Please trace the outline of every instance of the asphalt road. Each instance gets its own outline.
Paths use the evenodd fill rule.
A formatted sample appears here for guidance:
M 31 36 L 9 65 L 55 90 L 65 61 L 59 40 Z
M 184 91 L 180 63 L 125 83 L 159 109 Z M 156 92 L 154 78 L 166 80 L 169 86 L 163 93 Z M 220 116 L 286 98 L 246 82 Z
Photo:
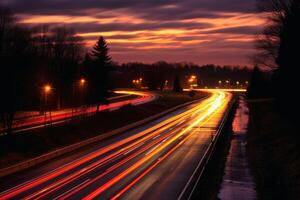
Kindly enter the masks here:
M 215 90 L 209 98 L 171 113 L 159 119 L 138 128 L 105 141 L 83 153 L 78 152 L 76 157 L 65 158 L 60 161 L 55 161 L 44 166 L 40 166 L 20 174 L 1 180 L 1 188 L 0 199 L 118 199 L 177 199 L 180 195 L 213 137 L 216 131 L 231 98 L 231 94 Z

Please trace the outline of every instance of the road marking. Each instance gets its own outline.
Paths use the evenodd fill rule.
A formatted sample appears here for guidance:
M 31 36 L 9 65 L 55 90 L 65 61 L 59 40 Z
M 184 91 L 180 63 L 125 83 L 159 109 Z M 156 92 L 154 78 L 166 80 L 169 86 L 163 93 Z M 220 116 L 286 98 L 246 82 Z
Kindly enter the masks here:
M 150 148 L 150 152 L 149 150 L 145 155 L 147 155 L 151 153 L 153 151 L 159 146 L 160 146 L 161 142 L 155 146 L 151 149 Z
M 126 155 L 134 150 L 135 150 L 140 147 L 144 144 L 146 143 L 144 142 L 141 143 L 141 144 L 130 150 L 122 154 L 125 155 Z
M 159 137 L 160 137 L 161 134 L 158 135 L 152 138 L 154 140 Z
M 53 199 L 54 200 L 56 200 L 68 193 L 72 191 L 73 190 L 74 190 L 87 182 L 91 180 L 89 179 L 86 180 L 78 185 L 72 188 L 61 194 Z

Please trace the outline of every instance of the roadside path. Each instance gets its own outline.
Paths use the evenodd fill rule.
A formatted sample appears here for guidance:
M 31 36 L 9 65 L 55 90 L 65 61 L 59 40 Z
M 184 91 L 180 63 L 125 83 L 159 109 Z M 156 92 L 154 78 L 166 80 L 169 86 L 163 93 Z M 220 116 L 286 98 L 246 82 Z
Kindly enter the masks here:
M 228 156 L 226 161 L 225 172 L 219 193 L 218 197 L 223 200 L 230 200 L 234 199 L 243 200 L 251 200 L 256 199 L 256 195 L 255 186 L 253 180 L 248 164 L 246 152 L 246 145 L 247 127 L 249 118 L 248 113 L 248 108 L 243 98 L 240 98 L 239 106 L 235 115 L 233 123 L 233 139 L 231 140 L 231 144 Z

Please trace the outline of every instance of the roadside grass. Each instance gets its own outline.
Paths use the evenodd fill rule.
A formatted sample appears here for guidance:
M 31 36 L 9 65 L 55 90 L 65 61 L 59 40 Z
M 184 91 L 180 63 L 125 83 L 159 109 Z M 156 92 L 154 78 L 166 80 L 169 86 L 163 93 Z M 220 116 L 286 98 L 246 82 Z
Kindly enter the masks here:
M 68 123 L 46 128 L 42 128 L 22 133 L 14 134 L 0 137 L 0 169 L 41 155 L 46 153 L 84 140 L 118 128 L 151 116 L 178 105 L 194 100 L 199 99 L 207 95 L 204 93 L 198 93 L 194 97 L 190 97 L 187 93 L 177 94 L 170 92 L 159 92 L 159 98 L 152 102 L 137 106 L 125 106 L 117 110 L 109 112 L 101 112 L 96 115 L 81 117 L 73 120 Z
M 300 199 L 300 142 L 299 127 L 279 112 L 274 102 L 249 102 L 250 116 L 250 120 L 248 126 L 248 137 L 247 152 L 249 159 L 251 169 L 253 173 L 258 195 L 258 199 Z

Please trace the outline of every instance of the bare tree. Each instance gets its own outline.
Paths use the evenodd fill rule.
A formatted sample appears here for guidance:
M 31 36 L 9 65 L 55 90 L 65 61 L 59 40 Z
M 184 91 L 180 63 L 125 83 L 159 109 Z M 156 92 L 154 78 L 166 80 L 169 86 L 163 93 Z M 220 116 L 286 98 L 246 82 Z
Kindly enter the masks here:
M 268 24 L 263 31 L 258 37 L 256 44 L 256 48 L 258 49 L 258 53 L 254 56 L 254 60 L 255 64 L 274 70 L 275 69 L 282 65 L 281 58 L 285 52 L 288 54 L 293 51 L 291 46 L 298 46 L 298 42 L 299 38 L 296 34 L 299 28 L 297 27 L 299 16 L 299 0 L 261 0 L 257 3 L 259 11 L 266 13 Z M 290 42 L 289 47 L 285 47 L 288 40 Z M 283 47 L 285 50 L 283 51 Z M 290 41 L 293 40 L 293 42 Z
M 273 71 L 273 80 L 272 82 L 274 95 L 282 107 L 291 112 L 298 106 L 288 107 L 291 106 L 288 102 L 289 100 L 286 96 L 286 91 L 294 91 L 298 90 L 298 74 L 300 63 L 300 56 L 299 52 L 300 42 L 300 31 L 299 27 L 300 15 L 300 0 L 264 0 L 259 3 L 260 10 L 268 13 L 269 19 L 269 26 L 267 26 L 262 34 L 257 46 L 259 51 L 258 57 L 262 64 L 267 64 Z

